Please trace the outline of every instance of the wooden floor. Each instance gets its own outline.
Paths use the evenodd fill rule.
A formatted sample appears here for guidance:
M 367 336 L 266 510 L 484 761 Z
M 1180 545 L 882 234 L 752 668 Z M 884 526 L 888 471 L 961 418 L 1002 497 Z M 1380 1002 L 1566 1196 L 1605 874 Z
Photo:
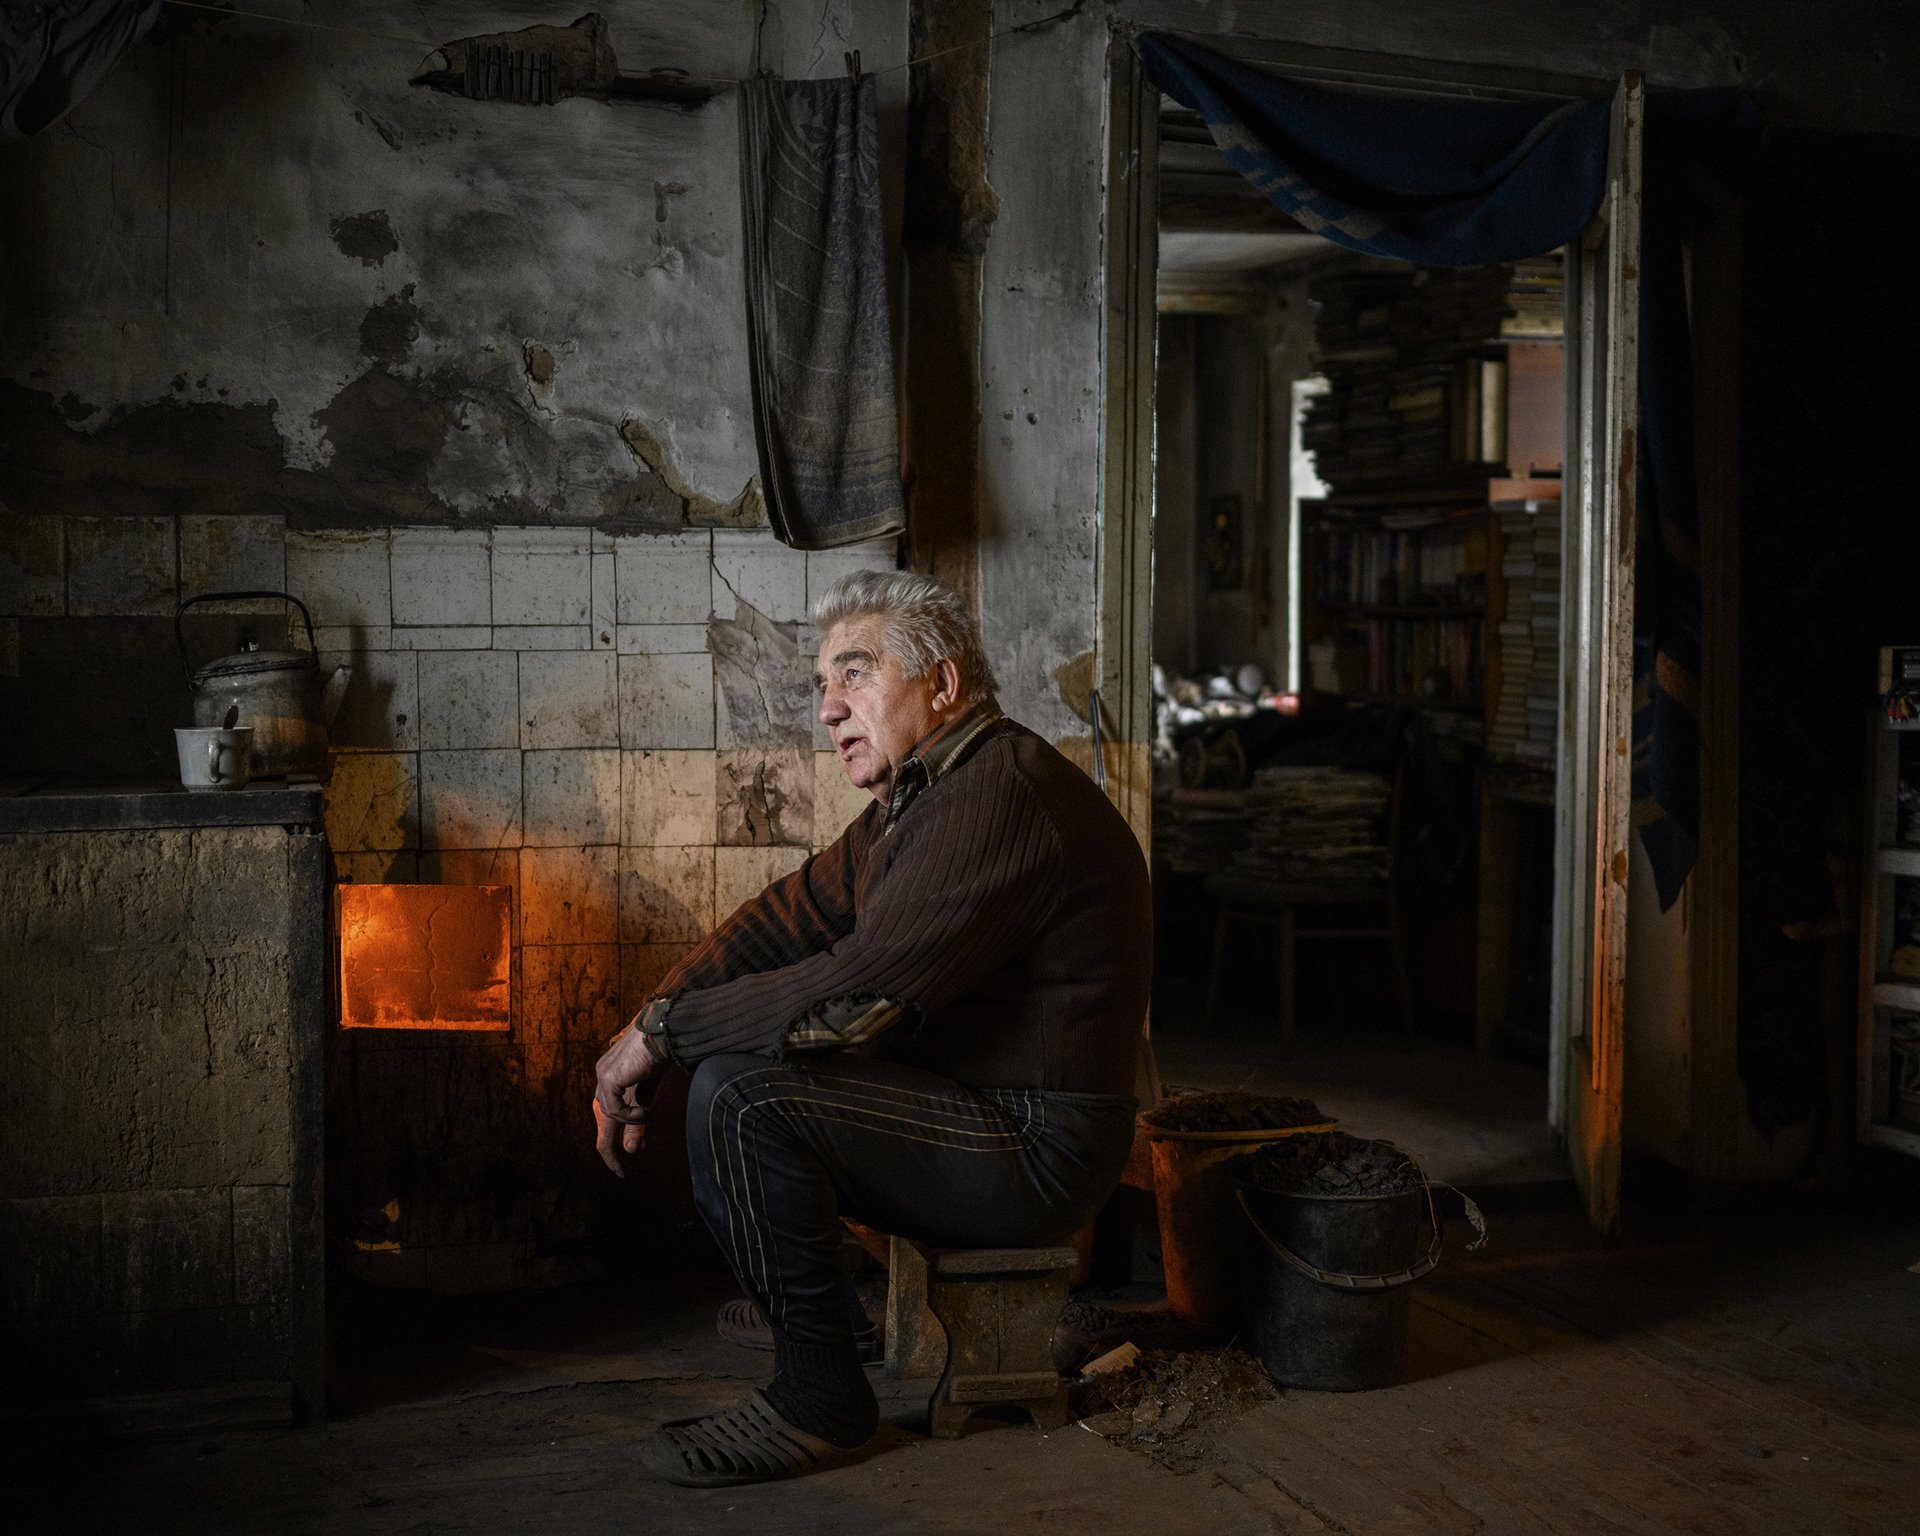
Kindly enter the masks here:
M 998 1424 L 942 1445 L 918 1437 L 905 1401 L 864 1462 L 789 1485 L 693 1494 L 652 1483 L 633 1463 L 634 1440 L 664 1417 L 709 1410 L 735 1399 L 765 1361 L 713 1338 L 710 1283 L 662 1296 L 566 1293 L 450 1312 L 438 1340 L 416 1329 L 365 1340 L 352 1355 L 359 1409 L 317 1429 L 85 1446 L 15 1443 L 10 1486 L 35 1531 L 358 1532 L 482 1531 L 832 1533 L 1337 1532 L 1366 1536 L 1421 1532 L 1909 1533 L 1920 1530 L 1920 1273 L 1920 1221 L 1830 1199 L 1786 1197 L 1762 1213 L 1635 1215 L 1630 1240 L 1602 1246 L 1567 1212 L 1496 1217 L 1493 1245 L 1479 1256 L 1453 1252 L 1417 1288 L 1405 1382 L 1351 1396 L 1288 1392 L 1215 1434 L 1202 1470 L 1182 1477 L 1075 1426 L 1049 1436 Z
M 1920 1233 L 1911 1222 L 1884 1222 L 1802 1207 L 1744 1219 L 1668 1217 L 1643 1241 L 1602 1247 L 1564 1217 L 1514 1217 L 1500 1222 L 1493 1251 L 1445 1265 L 1419 1287 L 1408 1382 L 1388 1390 L 1349 1396 L 1289 1394 L 1239 1423 L 1222 1443 L 1228 1481 L 1262 1480 L 1299 1509 L 1281 1529 L 1363 1532 L 1911 1532 L 1920 1529 L 1920 1274 Z

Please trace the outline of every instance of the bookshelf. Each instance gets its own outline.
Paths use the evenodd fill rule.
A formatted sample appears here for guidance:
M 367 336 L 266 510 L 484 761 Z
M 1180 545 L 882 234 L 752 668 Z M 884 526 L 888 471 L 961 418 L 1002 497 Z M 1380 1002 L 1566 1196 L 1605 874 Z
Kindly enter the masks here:
M 1539 894 L 1551 871 L 1560 642 L 1560 485 L 1565 429 L 1562 261 L 1557 252 L 1507 267 L 1459 271 L 1376 268 L 1330 272 L 1313 283 L 1317 364 L 1328 382 L 1303 419 L 1302 439 L 1329 494 L 1301 502 L 1301 628 L 1308 687 L 1344 698 L 1415 706 L 1467 761 L 1478 781 L 1479 841 L 1473 912 L 1471 1006 L 1481 1050 L 1499 1036 L 1544 1054 L 1550 977 L 1540 936 L 1550 907 Z
M 1317 691 L 1470 712 L 1481 709 L 1484 694 L 1488 518 L 1480 491 L 1438 497 L 1424 488 L 1399 496 L 1333 497 L 1301 502 L 1306 535 L 1308 571 L 1304 624 L 1311 686 Z
M 1869 778 L 1865 877 L 1862 881 L 1861 974 L 1857 1045 L 1857 1140 L 1920 1157 L 1920 809 L 1920 715 L 1899 718 L 1884 709 L 1872 721 L 1868 755 Z M 1920 647 L 1886 647 L 1880 653 L 1880 696 L 1920 699 Z

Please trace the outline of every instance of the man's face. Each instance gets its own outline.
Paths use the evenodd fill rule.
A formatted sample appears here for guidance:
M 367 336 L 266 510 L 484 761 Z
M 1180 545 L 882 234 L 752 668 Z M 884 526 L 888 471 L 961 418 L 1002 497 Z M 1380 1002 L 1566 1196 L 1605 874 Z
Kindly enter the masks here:
M 822 694 L 819 715 L 831 735 L 839 760 L 851 783 L 884 802 L 888 799 L 896 772 L 919 741 L 931 732 L 952 709 L 953 696 L 943 680 L 943 665 L 920 677 L 907 677 L 896 660 L 882 650 L 879 620 L 856 616 L 833 626 L 823 639 L 815 681 Z

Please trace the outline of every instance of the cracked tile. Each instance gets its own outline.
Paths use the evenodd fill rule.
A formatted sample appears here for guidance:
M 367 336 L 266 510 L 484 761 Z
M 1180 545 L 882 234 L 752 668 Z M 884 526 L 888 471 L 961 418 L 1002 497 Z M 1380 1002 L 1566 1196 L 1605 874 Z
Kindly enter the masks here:
M 421 806 L 425 845 L 432 848 L 488 849 L 519 846 L 522 840 L 522 754 L 516 750 L 464 750 L 460 751 L 426 751 L 421 754 Z
M 774 752 L 741 751 L 717 753 L 715 767 L 718 843 L 727 846 L 777 847 L 809 845 L 812 836 L 814 772 L 810 752 L 798 749 Z
M 799 750 L 811 746 L 813 737 L 813 654 L 802 651 L 798 624 L 775 622 L 749 604 L 742 604 L 735 618 L 714 620 L 708 627 L 714 685 L 718 697 L 716 745 L 724 749 Z
M 419 802 L 418 767 L 413 753 L 351 753 L 338 756 L 324 794 L 324 814 L 329 843 L 335 851 L 366 852 L 402 849 L 419 846 Z
M 747 605 L 776 622 L 797 623 L 806 617 L 807 556 L 780 543 L 770 532 L 762 530 L 716 530 L 713 535 L 713 613 L 717 618 L 732 619 Z

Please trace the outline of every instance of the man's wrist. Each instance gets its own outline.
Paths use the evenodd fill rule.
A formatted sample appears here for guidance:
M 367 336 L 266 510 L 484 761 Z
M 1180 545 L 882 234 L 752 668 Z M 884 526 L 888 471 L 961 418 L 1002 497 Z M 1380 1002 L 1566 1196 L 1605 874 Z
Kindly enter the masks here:
M 652 1052 L 665 1061 L 672 1061 L 672 1052 L 667 1038 L 666 1015 L 674 1000 L 670 995 L 649 999 L 628 1027 L 643 1038 Z

